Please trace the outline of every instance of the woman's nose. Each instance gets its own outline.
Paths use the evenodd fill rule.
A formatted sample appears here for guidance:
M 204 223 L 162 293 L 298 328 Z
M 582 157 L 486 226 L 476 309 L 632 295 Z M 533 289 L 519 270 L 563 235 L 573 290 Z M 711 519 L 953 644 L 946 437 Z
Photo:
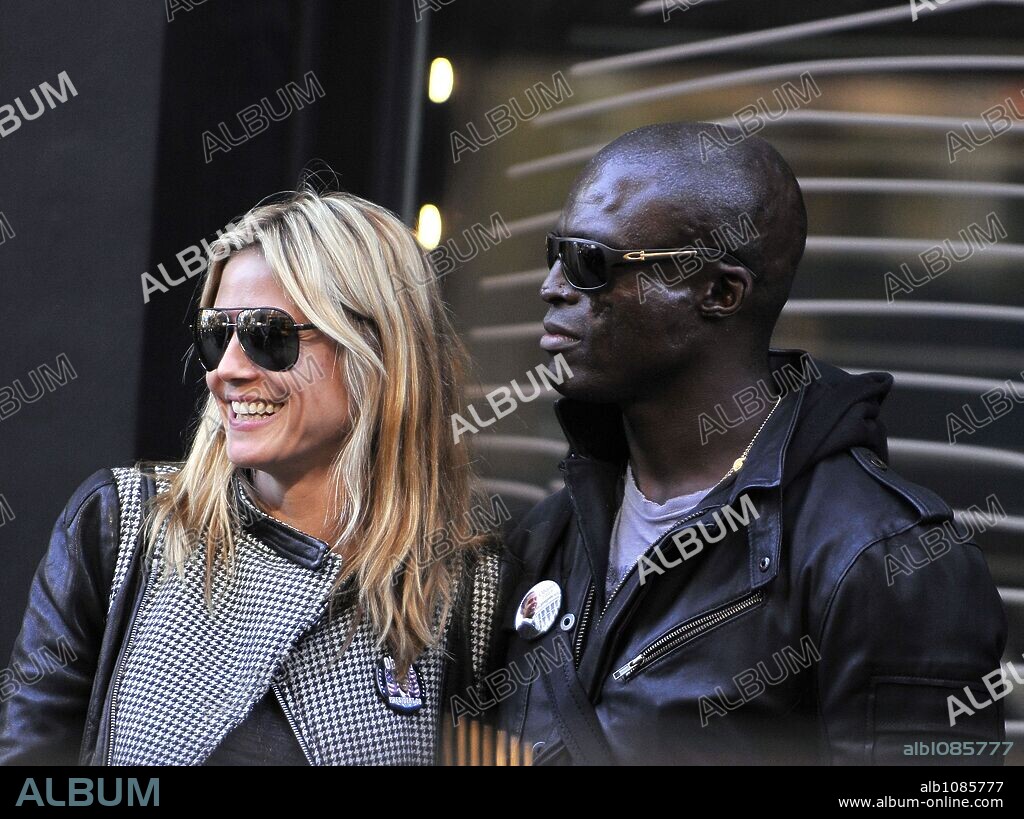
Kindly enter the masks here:
M 226 348 L 217 368 L 217 374 L 223 380 L 233 380 L 251 378 L 258 374 L 258 369 L 249 358 L 241 347 L 236 333 L 232 332 Z

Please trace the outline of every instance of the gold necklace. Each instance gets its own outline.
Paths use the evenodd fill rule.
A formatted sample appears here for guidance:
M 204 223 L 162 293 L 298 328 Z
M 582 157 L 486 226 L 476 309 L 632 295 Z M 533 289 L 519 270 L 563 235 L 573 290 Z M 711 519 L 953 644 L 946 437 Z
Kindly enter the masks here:
M 731 467 L 719 481 L 706 493 L 709 494 L 716 489 L 728 478 L 742 468 L 749 453 L 757 438 L 781 402 L 782 394 L 777 399 L 771 411 L 766 415 L 757 431 L 739 458 L 734 461 Z

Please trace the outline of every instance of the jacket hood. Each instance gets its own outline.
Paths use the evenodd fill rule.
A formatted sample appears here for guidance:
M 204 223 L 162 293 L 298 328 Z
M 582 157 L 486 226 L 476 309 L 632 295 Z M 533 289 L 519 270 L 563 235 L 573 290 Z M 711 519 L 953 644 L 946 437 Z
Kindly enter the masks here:
M 820 376 L 806 385 L 794 431 L 787 448 L 782 482 L 783 486 L 826 457 L 856 447 L 865 447 L 873 451 L 884 461 L 888 461 L 887 437 L 884 425 L 879 416 L 881 405 L 893 385 L 892 375 L 882 372 L 870 372 L 854 375 L 834 366 L 811 359 Z M 780 351 L 773 351 L 771 356 L 776 357 Z
M 888 460 L 886 432 L 879 415 L 881 406 L 893 383 L 892 375 L 882 372 L 870 372 L 856 375 L 815 359 L 803 350 L 773 350 L 768 353 L 776 389 L 785 393 L 799 390 L 795 423 L 786 423 L 783 418 L 772 418 L 778 434 L 762 435 L 749 457 L 777 457 L 779 446 L 784 447 L 781 482 L 784 486 L 826 457 L 856 447 L 867 447 L 884 460 Z M 628 451 L 619 408 L 613 404 L 594 404 L 561 397 L 555 404 L 557 416 L 574 455 L 624 464 Z M 787 440 L 784 436 L 786 430 L 791 430 Z

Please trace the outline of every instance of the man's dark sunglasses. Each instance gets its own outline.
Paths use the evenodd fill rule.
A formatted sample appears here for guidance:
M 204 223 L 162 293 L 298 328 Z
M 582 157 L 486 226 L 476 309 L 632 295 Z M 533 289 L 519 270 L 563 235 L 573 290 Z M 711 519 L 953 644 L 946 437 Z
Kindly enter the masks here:
M 311 323 L 298 323 L 284 310 L 271 307 L 237 308 L 206 308 L 198 309 L 192 328 L 195 347 L 204 369 L 211 371 L 217 368 L 229 344 L 232 332 L 238 332 L 240 346 L 252 362 L 262 368 L 273 371 L 286 371 L 297 362 L 299 351 L 299 330 L 316 329 Z M 234 321 L 230 320 L 229 312 L 239 310 Z
M 745 264 L 730 254 L 719 249 L 698 244 L 683 248 L 665 249 L 646 249 L 628 250 L 612 248 L 589 239 L 565 237 L 548 234 L 546 239 L 547 263 L 549 271 L 560 259 L 566 281 L 577 290 L 588 291 L 601 289 L 609 284 L 613 267 L 681 256 L 685 257 L 700 256 L 714 261 L 723 260 L 747 269 L 756 279 L 758 275 Z

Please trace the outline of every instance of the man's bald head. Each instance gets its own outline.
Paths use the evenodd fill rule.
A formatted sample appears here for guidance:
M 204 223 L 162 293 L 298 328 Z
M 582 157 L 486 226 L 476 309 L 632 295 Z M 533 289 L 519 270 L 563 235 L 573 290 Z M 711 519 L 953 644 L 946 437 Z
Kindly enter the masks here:
M 734 237 L 743 243 L 723 247 L 759 275 L 754 298 L 768 333 L 787 299 L 796 267 L 803 255 L 808 221 L 802 195 L 794 174 L 778 152 L 767 141 L 724 129 L 731 145 L 708 154 L 708 148 L 721 144 L 723 128 L 707 123 L 678 122 L 649 125 L 621 135 L 593 157 L 574 184 L 563 212 L 562 224 L 565 229 L 576 222 L 574 211 L 599 209 L 622 216 L 620 240 L 634 247 L 681 247 L 697 242 L 707 246 L 722 245 L 722 238 Z M 751 238 L 750 224 L 757 234 Z

